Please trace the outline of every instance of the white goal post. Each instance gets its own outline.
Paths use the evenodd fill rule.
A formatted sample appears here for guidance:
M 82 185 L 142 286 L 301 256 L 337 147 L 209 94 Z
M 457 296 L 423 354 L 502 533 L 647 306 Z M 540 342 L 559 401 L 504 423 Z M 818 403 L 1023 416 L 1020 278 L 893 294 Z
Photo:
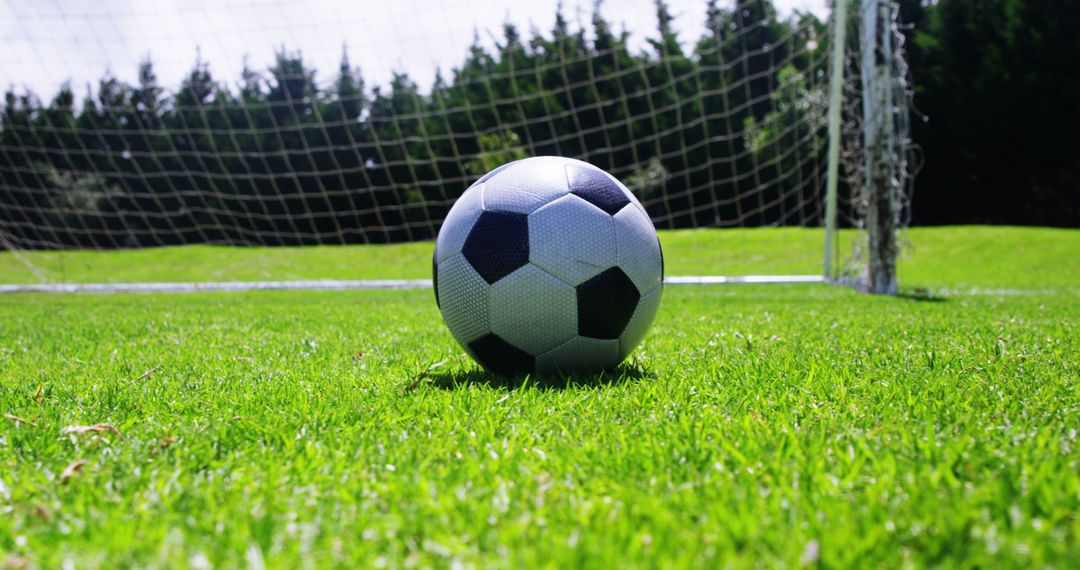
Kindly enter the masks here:
M 233 246 L 351 245 L 432 239 L 452 202 L 482 173 L 510 159 L 555 153 L 592 162 L 623 180 L 641 200 L 659 229 L 799 226 L 822 247 L 774 247 L 772 259 L 734 274 L 674 277 L 671 284 L 835 282 L 882 294 L 897 292 L 898 232 L 908 224 L 912 164 L 907 112 L 911 91 L 894 0 L 831 0 L 831 11 L 778 12 L 771 0 L 704 0 L 628 1 L 616 10 L 601 2 L 571 18 L 553 6 L 551 22 L 515 21 L 508 10 L 501 24 L 482 24 L 492 8 L 477 1 L 464 19 L 387 8 L 384 31 L 367 23 L 383 16 L 332 1 L 256 0 L 243 6 L 207 5 L 205 31 L 187 26 L 183 10 L 144 4 L 119 14 L 104 6 L 15 4 L 19 36 L 0 64 L 0 75 L 11 79 L 0 108 L 0 252 L 27 269 L 33 283 L 4 285 L 0 290 L 109 290 L 111 286 L 69 283 L 34 263 L 38 250 L 139 248 L 210 244 Z M 230 290 L 241 288 L 365 288 L 397 280 L 371 282 L 310 280 L 248 283 L 148 284 L 144 290 Z M 159 22 L 168 43 L 126 29 L 131 21 Z M 733 232 L 729 247 L 753 249 L 754 232 Z M 138 62 L 121 61 L 134 43 L 144 48 Z M 285 29 L 272 53 L 266 54 L 266 38 Z M 427 46 L 428 68 L 408 54 Z M 271 6 L 282 22 L 260 19 Z M 137 283 L 123 283 L 114 290 L 139 290 Z M 402 67 L 378 67 L 396 58 Z

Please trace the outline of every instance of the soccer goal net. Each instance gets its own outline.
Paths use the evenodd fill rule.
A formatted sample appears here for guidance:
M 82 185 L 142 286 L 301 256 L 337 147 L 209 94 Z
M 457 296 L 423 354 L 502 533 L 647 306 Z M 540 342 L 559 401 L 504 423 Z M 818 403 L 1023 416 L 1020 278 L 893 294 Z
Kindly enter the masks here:
M 785 1 L 717 0 L 599 2 L 582 8 L 551 1 L 520 3 L 501 1 L 343 3 L 296 0 L 174 3 L 7 3 L 0 11 L 10 30 L 0 63 L 7 85 L 0 120 L 0 247 L 44 281 L 62 280 L 37 260 L 40 250 L 153 248 L 194 244 L 261 246 L 345 245 L 431 240 L 457 197 L 484 172 L 513 159 L 535 155 L 562 155 L 589 161 L 621 179 L 642 201 L 658 229 L 718 228 L 716 244 L 732 252 L 722 274 L 813 275 L 867 284 L 896 269 L 897 230 L 906 224 L 911 145 L 907 133 L 908 86 L 895 4 L 886 0 Z

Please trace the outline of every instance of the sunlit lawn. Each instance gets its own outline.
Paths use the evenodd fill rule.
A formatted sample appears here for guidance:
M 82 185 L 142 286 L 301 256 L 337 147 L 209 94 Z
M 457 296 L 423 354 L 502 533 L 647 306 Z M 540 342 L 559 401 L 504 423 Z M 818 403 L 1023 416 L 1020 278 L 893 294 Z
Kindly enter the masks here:
M 1080 564 L 1080 365 L 1077 231 L 980 228 L 911 230 L 913 249 L 902 274 L 909 295 L 882 299 L 827 285 L 669 287 L 651 334 L 624 368 L 597 377 L 502 379 L 485 374 L 467 359 L 446 333 L 429 290 L 105 295 L 0 295 L 0 496 L 0 565 L 41 567 L 251 567 L 491 566 L 608 567 L 827 566 L 1068 567 Z M 31 254 L 53 276 L 62 263 L 70 280 L 227 278 L 428 277 L 430 243 L 407 246 L 280 251 L 185 248 L 188 260 L 173 267 L 162 251 Z M 664 234 L 669 274 L 752 271 L 713 231 Z M 780 259 L 800 257 L 769 236 Z

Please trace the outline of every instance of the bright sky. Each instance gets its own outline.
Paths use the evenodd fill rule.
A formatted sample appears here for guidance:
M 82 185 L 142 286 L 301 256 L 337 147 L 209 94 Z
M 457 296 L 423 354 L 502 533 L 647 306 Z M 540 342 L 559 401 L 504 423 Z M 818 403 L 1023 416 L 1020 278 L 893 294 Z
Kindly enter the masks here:
M 475 29 L 488 47 L 501 37 L 501 25 L 509 19 L 526 39 L 532 26 L 546 33 L 552 29 L 558 0 L 243 0 L 0 0 L 0 89 L 28 87 L 47 101 L 63 81 L 71 79 L 78 98 L 108 70 L 120 79 L 134 84 L 138 62 L 149 54 L 162 85 L 174 89 L 192 68 L 199 50 L 216 80 L 236 85 L 246 55 L 253 69 L 263 71 L 271 64 L 276 47 L 302 51 L 306 63 L 320 71 L 317 80 L 328 83 L 336 73 L 343 45 L 347 45 L 351 64 L 360 67 L 368 86 L 387 83 L 394 70 L 404 70 L 425 89 L 439 66 L 446 74 L 463 61 Z M 633 49 L 642 49 L 656 28 L 653 0 L 606 0 L 600 10 L 617 31 L 624 26 L 631 34 Z M 681 40 L 689 46 L 703 34 L 706 0 L 667 0 Z M 579 21 L 587 26 L 592 14 L 592 0 L 565 0 L 564 13 L 574 29 Z M 824 16 L 826 0 L 773 0 L 782 15 L 799 8 Z

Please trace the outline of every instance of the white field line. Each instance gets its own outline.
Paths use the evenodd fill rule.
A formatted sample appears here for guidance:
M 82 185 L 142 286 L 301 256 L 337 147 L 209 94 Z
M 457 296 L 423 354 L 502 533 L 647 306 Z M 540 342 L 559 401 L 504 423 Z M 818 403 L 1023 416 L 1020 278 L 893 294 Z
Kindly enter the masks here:
M 821 275 L 749 275 L 747 276 L 669 276 L 664 279 L 665 285 L 700 285 L 723 284 L 744 284 L 823 283 L 828 281 Z
M 40 292 L 51 293 L 166 293 L 252 291 L 265 290 L 308 290 L 319 291 L 420 289 L 433 287 L 430 279 L 409 280 L 305 280 L 283 281 L 217 282 L 109 283 L 79 284 L 64 283 L 54 284 L 0 284 L 0 294 Z M 669 276 L 663 281 L 667 285 L 765 284 L 829 283 L 828 279 L 815 275 L 752 275 L 748 276 Z M 1058 289 L 1024 289 L 959 288 L 931 290 L 931 294 L 947 297 L 952 296 L 1006 296 L 1051 295 L 1066 293 L 1080 293 L 1080 289 L 1074 288 Z
M 934 290 L 930 290 L 932 294 L 946 297 L 951 296 L 1022 296 L 1045 295 L 1055 295 L 1065 293 L 1080 293 L 1080 289 L 1074 288 L 1052 289 L 1008 289 L 1000 288 L 996 289 L 988 288 L 973 288 L 962 289 L 950 289 L 946 288 Z
M 140 292 L 156 293 L 271 290 L 325 290 L 330 291 L 355 290 L 419 289 L 432 287 L 431 279 L 410 280 L 317 280 L 226 282 L 168 282 L 156 283 L 28 284 L 0 285 L 0 293 L 46 292 L 51 293 L 117 293 Z M 665 279 L 665 284 L 670 285 L 755 284 L 770 283 L 825 283 L 824 277 L 812 275 L 792 275 L 786 276 L 760 275 L 756 276 L 672 276 Z
M 327 280 L 281 281 L 221 282 L 172 282 L 150 283 L 40 284 L 12 285 L 0 285 L 0 293 L 17 292 L 88 293 L 167 292 L 211 292 L 234 291 L 271 290 L 374 290 L 430 288 L 433 284 L 428 278 L 417 280 Z

